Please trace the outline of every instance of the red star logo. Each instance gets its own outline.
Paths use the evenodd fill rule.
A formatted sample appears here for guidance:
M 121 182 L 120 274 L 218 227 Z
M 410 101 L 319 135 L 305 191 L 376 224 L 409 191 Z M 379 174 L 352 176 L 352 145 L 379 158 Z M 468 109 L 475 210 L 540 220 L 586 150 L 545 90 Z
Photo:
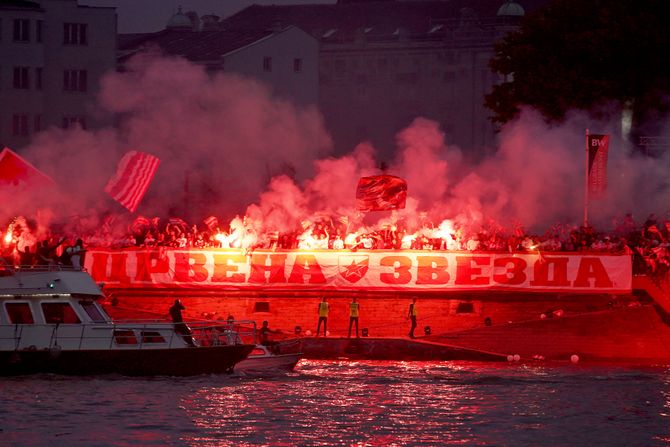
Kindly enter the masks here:
M 348 266 L 344 263 L 349 259 L 342 259 L 342 261 L 346 261 L 340 263 L 340 273 L 343 278 L 352 283 L 356 282 L 363 278 L 366 274 L 368 270 L 369 265 L 367 256 L 359 256 L 355 257 L 352 257 L 351 262 Z

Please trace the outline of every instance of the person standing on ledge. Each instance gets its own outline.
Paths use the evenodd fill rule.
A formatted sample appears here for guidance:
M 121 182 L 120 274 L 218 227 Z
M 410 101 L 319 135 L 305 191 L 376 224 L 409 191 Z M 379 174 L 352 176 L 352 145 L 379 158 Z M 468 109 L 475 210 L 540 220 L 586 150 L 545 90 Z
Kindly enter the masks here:
M 323 322 L 324 332 L 324 336 L 327 336 L 327 322 L 329 310 L 329 306 L 327 302 L 325 295 L 319 304 L 318 311 L 319 318 L 317 328 L 316 335 L 318 338 L 321 325 Z
M 350 316 L 348 334 L 349 339 L 351 336 L 352 323 L 353 325 L 355 322 L 356 331 L 356 338 L 359 338 L 359 304 L 356 299 L 354 296 L 350 305 Z
M 174 328 L 176 333 L 181 334 L 185 342 L 190 346 L 196 346 L 192 336 L 192 333 L 190 329 L 183 319 L 182 312 L 185 308 L 179 299 L 175 299 L 174 303 L 169 309 L 169 313 L 171 317 L 174 324 Z
M 414 331 L 417 326 L 417 306 L 416 301 L 417 303 L 417 298 L 413 296 L 412 302 L 409 306 L 408 317 L 411 321 L 411 327 L 409 333 L 409 338 L 413 339 L 415 338 Z

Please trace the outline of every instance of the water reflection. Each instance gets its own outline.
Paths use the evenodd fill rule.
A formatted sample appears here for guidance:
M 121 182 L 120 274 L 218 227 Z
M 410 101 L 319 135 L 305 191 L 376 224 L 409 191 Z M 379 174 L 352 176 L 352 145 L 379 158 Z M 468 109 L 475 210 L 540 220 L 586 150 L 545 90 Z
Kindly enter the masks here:
M 211 442 L 226 440 L 221 445 L 346 445 L 354 446 L 469 445 L 502 445 L 520 442 L 534 443 L 543 440 L 556 444 L 584 438 L 584 430 L 588 425 L 594 443 L 609 439 L 616 445 L 620 439 L 592 425 L 594 421 L 630 425 L 637 419 L 654 418 L 653 411 L 662 419 L 670 413 L 670 381 L 658 382 L 657 370 L 650 377 L 618 369 L 590 370 L 527 365 L 458 364 L 435 362 L 350 362 L 302 361 L 294 375 L 280 378 L 247 380 L 241 379 L 198 390 L 183 403 L 197 427 L 205 429 Z M 656 402 L 652 399 L 639 405 L 630 392 L 646 380 L 652 380 L 658 392 Z M 670 435 L 667 428 L 656 427 L 650 432 L 634 429 L 628 436 L 641 436 L 651 443 Z M 202 438 L 189 440 L 196 444 L 202 442 Z
M 666 445 L 670 440 L 670 370 L 666 368 L 637 368 L 490 364 L 399 362 L 302 362 L 294 374 L 271 377 L 202 376 L 191 378 L 66 378 L 55 376 L 3 379 L 0 383 L 0 441 L 1 445 L 136 446 L 186 445 L 191 446 L 391 446 L 492 445 Z

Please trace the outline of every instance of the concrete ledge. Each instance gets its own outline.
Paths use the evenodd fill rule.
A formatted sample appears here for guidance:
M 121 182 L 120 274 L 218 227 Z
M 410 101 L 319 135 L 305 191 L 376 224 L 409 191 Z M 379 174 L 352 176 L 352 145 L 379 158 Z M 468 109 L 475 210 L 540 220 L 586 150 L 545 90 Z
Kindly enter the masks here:
M 460 347 L 446 344 L 429 342 L 415 339 L 393 338 L 345 338 L 323 337 L 307 337 L 302 339 L 302 346 L 303 358 L 312 359 L 340 359 L 363 360 L 399 360 L 422 361 L 457 360 L 484 361 L 507 361 L 507 355 Z

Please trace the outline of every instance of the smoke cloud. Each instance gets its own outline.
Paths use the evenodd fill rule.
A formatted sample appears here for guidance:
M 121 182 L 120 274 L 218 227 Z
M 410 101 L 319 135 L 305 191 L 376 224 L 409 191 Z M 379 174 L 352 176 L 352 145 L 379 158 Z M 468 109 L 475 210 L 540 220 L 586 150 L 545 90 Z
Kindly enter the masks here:
M 408 197 L 406 210 L 360 214 L 355 209 L 355 189 L 359 177 L 381 173 L 373 145 L 364 141 L 343 157 L 329 157 L 332 143 L 316 107 L 299 107 L 288 101 L 275 98 L 264 84 L 229 74 L 208 75 L 203 69 L 181 59 L 146 56 L 133 59 L 126 72 L 109 74 L 104 78 L 100 95 L 100 113 L 118 116 L 119 127 L 95 131 L 54 129 L 44 132 L 21 154 L 60 184 L 58 193 L 40 195 L 49 202 L 48 222 L 58 222 L 77 216 L 99 226 L 103 215 L 117 213 L 131 219 L 137 215 L 166 217 L 177 216 L 198 224 L 207 215 L 217 215 L 223 223 L 244 214 L 259 231 L 289 231 L 332 216 L 355 226 L 402 222 L 411 230 L 418 229 L 427 218 L 437 225 L 445 218 L 472 232 L 491 225 L 523 225 L 528 231 L 543 232 L 556 222 L 580 225 L 583 219 L 585 144 L 584 130 L 611 135 L 608 196 L 590 204 L 589 217 L 592 224 L 609 229 L 613 220 L 631 212 L 639 221 L 652 212 L 662 217 L 669 211 L 670 188 L 665 180 L 669 156 L 652 159 L 637 156 L 619 136 L 618 124 L 593 122 L 577 113 L 560 126 L 549 126 L 531 109 L 501 130 L 496 154 L 472 165 L 465 162 L 460 148 L 446 144 L 438 123 L 421 117 L 397 135 L 396 156 L 386 172 L 408 180 Z M 147 151 L 161 158 L 161 165 L 136 215 L 126 212 L 103 193 L 104 185 L 115 171 L 117 162 L 129 150 Z M 5 208 L 5 218 L 26 213 L 27 204 L 16 201 L 14 206 Z

